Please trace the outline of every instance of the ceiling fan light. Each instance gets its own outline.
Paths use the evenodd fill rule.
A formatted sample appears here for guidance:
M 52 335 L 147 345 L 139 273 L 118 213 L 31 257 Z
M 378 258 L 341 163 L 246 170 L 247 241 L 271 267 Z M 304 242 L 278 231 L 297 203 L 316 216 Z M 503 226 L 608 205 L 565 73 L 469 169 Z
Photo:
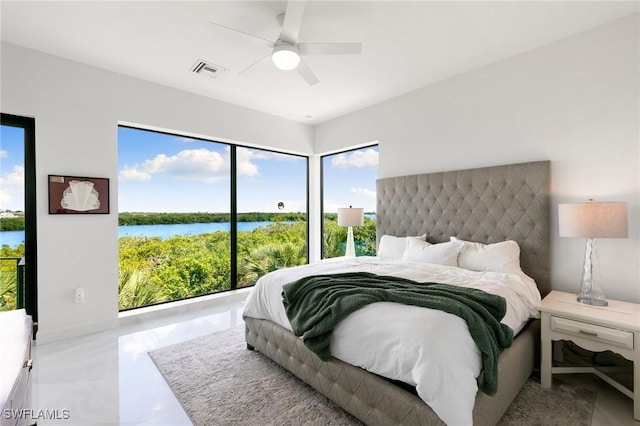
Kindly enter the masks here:
M 300 55 L 295 47 L 290 45 L 284 44 L 276 45 L 273 52 L 272 59 L 276 67 L 282 70 L 292 70 L 296 68 L 300 62 Z

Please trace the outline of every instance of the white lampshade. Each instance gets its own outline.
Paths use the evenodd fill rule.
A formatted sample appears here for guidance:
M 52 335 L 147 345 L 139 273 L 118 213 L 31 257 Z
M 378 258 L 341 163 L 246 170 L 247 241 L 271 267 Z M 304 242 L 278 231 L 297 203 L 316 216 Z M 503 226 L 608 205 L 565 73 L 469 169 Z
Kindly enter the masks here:
M 301 58 L 298 49 L 293 45 L 282 43 L 283 44 L 278 44 L 274 47 L 272 55 L 272 59 L 276 67 L 282 70 L 292 70 L 296 68 L 300 62 Z
M 564 204 L 559 204 L 559 236 L 564 237 L 607 238 L 626 238 L 628 234 L 627 203 L 623 202 L 597 202 L 590 200 L 584 203 Z
M 338 208 L 338 226 L 363 226 L 364 208 L 354 208 L 351 207 L 347 208 Z
M 623 202 L 596 202 L 591 199 L 585 203 L 559 204 L 559 236 L 564 237 L 579 237 L 586 238 L 585 255 L 583 265 L 581 282 L 577 300 L 581 303 L 598 306 L 608 306 L 607 302 L 599 281 L 598 274 L 597 255 L 595 255 L 595 238 L 624 238 L 628 236 L 627 204 Z

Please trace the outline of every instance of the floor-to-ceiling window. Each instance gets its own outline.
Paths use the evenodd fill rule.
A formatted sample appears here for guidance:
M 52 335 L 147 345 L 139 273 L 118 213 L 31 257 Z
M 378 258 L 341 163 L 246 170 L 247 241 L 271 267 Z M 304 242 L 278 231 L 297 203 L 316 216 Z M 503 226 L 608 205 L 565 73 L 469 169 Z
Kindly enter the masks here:
M 120 126 L 118 138 L 119 174 L 119 306 L 121 310 L 203 295 L 255 284 L 260 276 L 276 268 L 307 263 L 307 157 L 298 156 L 171 134 Z
M 344 255 L 347 237 L 347 229 L 338 225 L 337 216 L 337 209 L 351 207 L 364 209 L 364 217 L 363 226 L 353 227 L 356 255 L 376 255 L 376 222 L 375 218 L 376 206 L 376 180 L 378 176 L 378 146 L 374 145 L 323 156 L 321 162 L 322 188 L 322 209 L 323 213 L 322 232 L 322 258 L 329 258 Z
M 273 270 L 307 263 L 308 253 L 307 242 L 308 158 L 300 156 L 274 152 L 252 148 L 237 147 L 236 156 L 238 231 L 237 249 L 238 287 L 254 284 L 259 277 Z
M 1 114 L 0 137 L 0 312 L 24 307 L 37 323 L 36 212 L 35 195 L 35 121 L 31 118 Z

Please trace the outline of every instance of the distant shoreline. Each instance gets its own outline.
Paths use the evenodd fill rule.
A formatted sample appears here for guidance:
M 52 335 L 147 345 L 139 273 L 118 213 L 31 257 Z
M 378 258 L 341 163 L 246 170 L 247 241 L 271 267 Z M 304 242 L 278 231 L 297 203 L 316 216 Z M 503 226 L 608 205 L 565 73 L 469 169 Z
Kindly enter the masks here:
M 212 213 L 194 212 L 190 213 L 146 212 L 123 212 L 118 214 L 118 225 L 123 226 L 146 225 L 162 225 L 230 222 L 230 213 Z M 237 222 L 286 222 L 307 221 L 307 213 L 299 212 L 291 212 L 287 213 L 277 212 L 246 212 L 237 214 Z M 0 219 L 0 231 L 24 231 L 24 217 L 6 217 Z M 332 220 L 336 220 L 338 214 L 334 213 L 325 213 L 325 219 Z M 376 213 L 365 213 L 365 215 L 370 217 Z

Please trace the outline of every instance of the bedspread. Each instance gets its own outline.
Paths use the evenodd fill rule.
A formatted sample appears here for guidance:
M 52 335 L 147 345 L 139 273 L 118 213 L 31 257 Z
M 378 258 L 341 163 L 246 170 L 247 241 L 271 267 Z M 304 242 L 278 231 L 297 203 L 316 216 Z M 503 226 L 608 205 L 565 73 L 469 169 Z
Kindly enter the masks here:
M 331 338 L 331 354 L 336 358 L 379 375 L 404 382 L 416 387 L 418 395 L 449 425 L 471 424 L 475 395 L 478 389 L 476 380 L 482 369 L 481 353 L 471 337 L 466 322 L 458 317 L 442 311 L 390 302 L 377 302 L 355 311 L 338 324 Z M 260 279 L 247 299 L 244 315 L 273 321 L 287 329 L 292 330 L 282 302 L 283 285 L 306 276 L 350 272 L 371 272 L 381 275 L 391 275 L 424 282 L 435 282 L 476 288 L 505 297 L 508 311 L 502 321 L 517 333 L 530 318 L 537 316 L 536 306 L 541 296 L 532 280 L 517 275 L 489 272 L 475 272 L 453 267 L 422 263 L 385 260 L 373 257 L 361 257 L 352 259 L 330 259 L 314 264 L 280 270 L 266 275 Z

